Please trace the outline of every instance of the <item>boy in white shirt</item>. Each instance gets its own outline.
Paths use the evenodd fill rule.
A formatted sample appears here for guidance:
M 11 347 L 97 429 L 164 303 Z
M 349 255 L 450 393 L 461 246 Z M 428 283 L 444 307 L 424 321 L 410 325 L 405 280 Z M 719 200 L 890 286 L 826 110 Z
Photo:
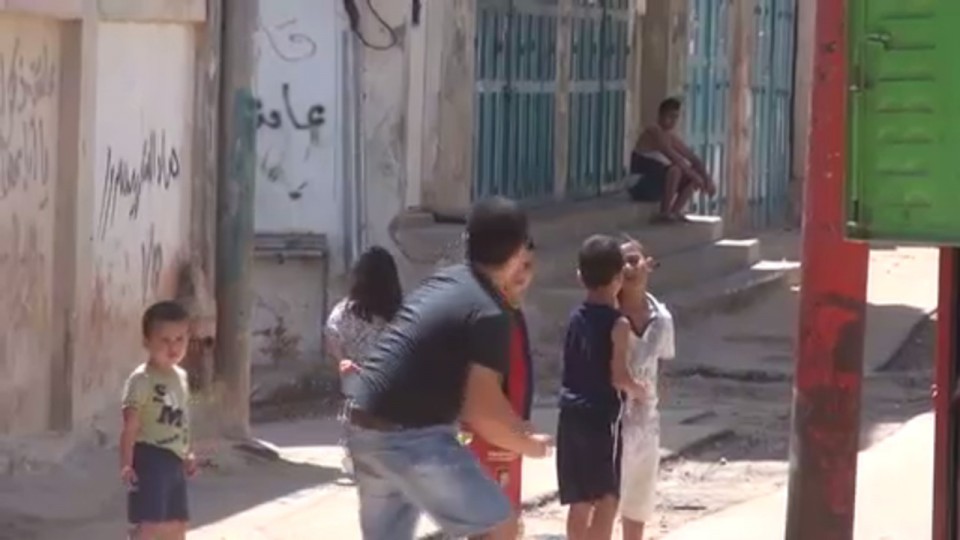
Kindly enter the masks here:
M 660 418 L 658 408 L 658 370 L 660 361 L 675 357 L 675 334 L 672 316 L 666 307 L 647 291 L 649 273 L 654 266 L 652 258 L 647 256 L 638 242 L 631 241 L 621 245 L 625 263 L 623 285 L 618 299 L 620 311 L 629 319 L 632 330 L 628 354 L 622 364 L 614 367 L 612 375 L 615 381 L 630 377 L 644 389 L 640 394 L 627 394 L 621 406 L 621 440 L 622 449 L 620 501 L 624 540 L 643 540 L 644 527 L 652 516 L 656 504 L 655 494 L 659 463 Z

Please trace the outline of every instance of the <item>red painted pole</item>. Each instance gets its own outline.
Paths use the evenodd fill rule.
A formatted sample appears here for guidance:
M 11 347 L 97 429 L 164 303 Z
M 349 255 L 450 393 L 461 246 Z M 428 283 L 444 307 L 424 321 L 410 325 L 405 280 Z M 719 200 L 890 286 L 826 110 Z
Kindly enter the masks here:
M 956 459 L 956 444 L 954 430 L 956 420 L 952 413 L 957 361 L 957 311 L 959 298 L 958 293 L 958 264 L 960 257 L 960 250 L 944 247 L 940 252 L 939 289 L 935 370 L 934 398 L 936 433 L 935 440 L 934 477 L 933 540 L 952 540 L 956 539 L 955 523 L 957 474 L 955 469 Z
M 867 246 L 843 241 L 843 206 L 846 169 L 846 95 L 847 91 L 845 17 L 845 1 L 817 0 L 811 127 L 807 181 L 804 193 L 801 291 L 797 359 L 795 374 L 786 540 L 851 540 L 853 534 L 866 298 L 869 251 Z

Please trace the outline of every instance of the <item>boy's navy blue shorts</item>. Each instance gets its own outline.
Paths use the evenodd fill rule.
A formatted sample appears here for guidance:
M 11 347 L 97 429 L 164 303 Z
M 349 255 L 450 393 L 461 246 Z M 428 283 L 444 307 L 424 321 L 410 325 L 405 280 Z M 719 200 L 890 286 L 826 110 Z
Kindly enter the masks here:
M 670 166 L 651 158 L 635 152 L 631 154 L 630 169 L 631 174 L 637 174 L 641 176 L 634 185 L 628 188 L 628 192 L 632 200 L 638 202 L 659 202 L 664 196 L 666 190 L 667 172 Z M 692 181 L 688 176 L 684 175 L 678 187 L 678 192 L 685 191 Z
M 186 475 L 183 460 L 176 454 L 166 449 L 138 442 L 134 447 L 133 468 L 137 476 L 137 483 L 128 495 L 128 521 L 132 524 L 148 523 L 181 522 L 189 521 Z
M 620 451 L 616 444 L 615 430 L 619 430 L 619 424 L 615 421 L 611 421 L 604 415 L 592 410 L 573 408 L 561 408 L 558 421 L 556 459 L 560 502 L 565 505 L 569 504 L 593 502 L 608 496 L 619 497 L 620 471 Z

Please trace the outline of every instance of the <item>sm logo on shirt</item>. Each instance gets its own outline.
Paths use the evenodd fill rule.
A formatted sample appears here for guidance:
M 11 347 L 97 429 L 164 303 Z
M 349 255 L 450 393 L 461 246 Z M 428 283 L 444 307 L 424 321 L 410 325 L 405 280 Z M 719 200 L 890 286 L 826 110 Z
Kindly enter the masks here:
M 161 406 L 159 415 L 156 420 L 159 424 L 173 426 L 180 429 L 183 426 L 184 412 L 175 393 L 170 393 L 165 384 L 156 384 L 153 389 L 154 391 L 153 402 Z

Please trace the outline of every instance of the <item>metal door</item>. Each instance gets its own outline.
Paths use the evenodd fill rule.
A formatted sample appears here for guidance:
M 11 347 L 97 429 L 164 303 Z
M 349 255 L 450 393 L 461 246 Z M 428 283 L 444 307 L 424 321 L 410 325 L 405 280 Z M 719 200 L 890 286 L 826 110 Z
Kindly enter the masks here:
M 519 200 L 535 200 L 552 196 L 554 189 L 554 168 L 553 154 L 556 75 L 557 0 L 477 0 L 475 112 L 473 194 L 474 199 L 494 195 L 503 195 Z
M 628 59 L 630 54 L 629 19 L 629 0 L 574 0 L 571 17 L 568 175 L 566 186 L 566 195 L 573 198 L 595 196 L 624 177 L 624 148 Z
M 718 195 L 712 198 L 705 195 L 695 197 L 691 205 L 692 212 L 704 215 L 714 215 L 720 213 L 728 192 L 725 175 L 727 160 L 727 146 L 730 96 L 729 17 L 730 0 L 690 0 L 686 94 L 684 116 L 684 137 L 691 149 L 703 160 L 706 167 L 718 184 Z
M 960 66 L 955 59 L 957 26 L 960 21 L 960 2 L 952 0 L 852 0 L 849 8 L 850 70 L 849 121 L 850 167 L 847 210 L 847 235 L 854 239 L 960 245 L 960 215 L 956 211 L 956 201 L 960 200 L 960 184 L 957 180 L 956 156 L 960 141 L 957 121 L 960 114 L 956 93 L 960 88 Z
M 758 0 L 754 12 L 754 46 L 752 63 L 751 98 L 751 162 L 747 193 L 747 200 L 751 220 L 754 226 L 768 226 L 784 222 L 788 218 L 789 190 L 792 156 L 792 110 L 794 79 L 796 0 Z

